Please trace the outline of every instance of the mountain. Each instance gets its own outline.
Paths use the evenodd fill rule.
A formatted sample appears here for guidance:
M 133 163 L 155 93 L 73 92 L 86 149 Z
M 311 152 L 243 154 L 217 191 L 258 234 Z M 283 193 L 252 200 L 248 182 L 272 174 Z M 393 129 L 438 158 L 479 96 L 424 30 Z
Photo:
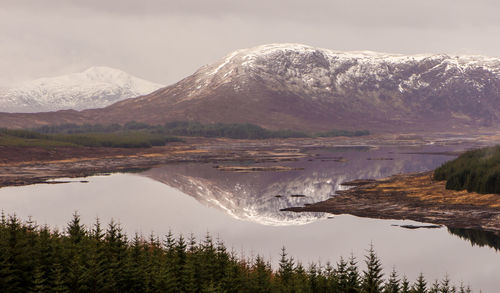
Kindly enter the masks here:
M 403 55 L 368 52 L 340 52 L 297 44 L 271 44 L 233 52 L 218 62 L 202 67 L 192 75 L 174 84 L 144 96 L 119 102 L 102 109 L 58 113 L 54 115 L 0 115 L 0 126 L 8 124 L 22 126 L 64 122 L 70 120 L 77 122 L 121 123 L 132 120 L 155 124 L 176 120 L 192 120 L 204 122 L 247 122 L 274 129 L 328 130 L 333 128 L 352 129 L 367 129 L 380 132 L 410 130 L 454 130 L 458 131 L 475 130 L 479 127 L 494 127 L 500 120 L 500 59 L 480 56 L 416 55 Z
M 54 111 L 66 109 L 71 109 L 80 110 L 94 108 L 101 108 L 122 100 L 147 94 L 152 92 L 163 86 L 130 75 L 122 71 L 112 68 L 99 66 L 101 67 L 92 67 L 82 72 L 60 76 L 47 78 L 43 78 L 24 83 L 14 87 L 4 89 L 0 89 L 0 112 L 39 112 Z

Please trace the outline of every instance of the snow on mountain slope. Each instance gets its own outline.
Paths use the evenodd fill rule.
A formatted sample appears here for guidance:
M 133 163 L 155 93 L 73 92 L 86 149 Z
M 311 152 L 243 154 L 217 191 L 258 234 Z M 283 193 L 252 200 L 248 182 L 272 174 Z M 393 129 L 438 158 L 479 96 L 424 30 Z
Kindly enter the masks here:
M 201 68 L 195 74 L 198 78 L 190 96 L 194 96 L 206 87 L 213 88 L 243 77 L 258 77 L 276 90 L 290 90 L 302 95 L 327 95 L 331 101 L 331 96 L 352 90 L 352 87 L 378 89 L 382 88 L 391 89 L 396 89 L 401 93 L 427 88 L 438 90 L 432 83 L 438 76 L 441 80 L 465 79 L 467 83 L 479 88 L 483 85 L 475 80 L 474 71 L 482 70 L 500 79 L 500 59 L 482 56 L 451 56 L 444 54 L 427 54 L 411 55 L 391 54 L 368 51 L 361 51 L 345 52 L 319 48 L 298 44 L 270 44 L 247 49 L 238 50 L 228 55 L 220 61 Z
M 80 73 L 74 73 L 66 75 L 48 78 L 43 78 L 24 83 L 15 87 L 0 89 L 0 112 L 36 112 L 53 111 L 67 109 L 79 110 L 104 107 L 118 101 L 151 93 L 163 86 L 130 75 L 122 71 L 108 67 L 98 66 L 100 67 L 92 67 Z

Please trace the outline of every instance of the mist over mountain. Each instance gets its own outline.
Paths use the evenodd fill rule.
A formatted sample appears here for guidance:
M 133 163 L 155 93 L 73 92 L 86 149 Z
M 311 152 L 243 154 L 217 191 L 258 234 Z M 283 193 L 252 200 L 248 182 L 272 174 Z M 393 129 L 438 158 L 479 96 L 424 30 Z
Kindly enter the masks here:
M 12 87 L 8 88 L 0 89 L 0 112 L 21 112 L 25 113 L 53 111 L 68 109 L 81 110 L 95 108 L 101 108 L 122 100 L 147 94 L 164 86 L 135 77 L 117 69 L 101 66 L 96 67 L 92 67 L 82 72 L 47 78 L 41 78 Z
M 387 54 L 371 52 L 340 52 L 297 44 L 272 44 L 235 51 L 216 63 L 202 67 L 192 75 L 174 84 L 144 96 L 124 100 L 102 109 L 48 114 L 22 115 L 0 115 L 0 125 L 10 124 L 19 127 L 71 121 L 76 122 L 122 123 L 132 120 L 154 124 L 177 120 L 191 120 L 205 122 L 251 123 L 272 129 L 324 130 L 335 128 L 350 129 L 367 129 L 376 131 L 425 130 L 473 130 L 479 127 L 493 127 L 500 119 L 500 59 L 481 56 L 452 56 L 441 54 L 407 55 Z

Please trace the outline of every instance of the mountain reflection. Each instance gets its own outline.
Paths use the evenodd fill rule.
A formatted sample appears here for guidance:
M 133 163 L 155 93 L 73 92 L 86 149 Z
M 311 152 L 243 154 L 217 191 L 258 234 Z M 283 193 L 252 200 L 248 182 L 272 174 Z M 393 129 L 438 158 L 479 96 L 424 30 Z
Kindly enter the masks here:
M 375 149 L 349 148 L 316 150 L 311 154 L 311 158 L 298 161 L 289 162 L 273 163 L 272 166 L 280 165 L 304 169 L 284 172 L 263 171 L 259 172 L 238 173 L 229 171 L 224 171 L 214 168 L 215 164 L 182 164 L 168 165 L 146 171 L 142 174 L 179 190 L 205 204 L 222 210 L 229 215 L 237 219 L 246 220 L 266 225 L 284 226 L 305 224 L 329 217 L 322 213 L 303 213 L 281 212 L 280 209 L 295 206 L 301 206 L 325 200 L 344 187 L 339 184 L 343 182 L 363 178 L 380 178 L 399 173 L 416 172 L 432 169 L 454 157 L 440 155 L 408 154 L 408 152 L 435 151 L 426 148 L 412 149 L 382 147 Z M 262 167 L 271 164 L 257 164 Z M 242 165 L 237 163 L 231 163 L 235 165 Z

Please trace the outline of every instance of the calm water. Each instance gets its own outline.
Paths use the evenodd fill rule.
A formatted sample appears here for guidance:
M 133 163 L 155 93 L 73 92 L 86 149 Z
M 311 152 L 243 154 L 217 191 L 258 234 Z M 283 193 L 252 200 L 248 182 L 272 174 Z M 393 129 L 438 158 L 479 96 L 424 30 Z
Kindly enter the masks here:
M 129 235 L 136 233 L 164 235 L 170 229 L 176 233 L 192 233 L 202 238 L 207 231 L 223 240 L 236 251 L 251 255 L 260 254 L 276 263 L 281 246 L 285 245 L 290 254 L 304 263 L 315 262 L 337 261 L 340 256 L 355 255 L 362 258 L 369 244 L 373 243 L 388 272 L 394 266 L 413 280 L 422 270 L 430 281 L 448 275 L 456 283 L 462 281 L 470 283 L 476 291 L 495 292 L 500 285 L 500 255 L 493 248 L 473 246 L 467 241 L 449 233 L 446 228 L 409 230 L 391 225 L 396 224 L 417 224 L 409 221 L 378 220 L 342 215 L 331 218 L 324 214 L 300 214 L 278 211 L 284 207 L 301 205 L 326 199 L 341 188 L 339 182 L 361 178 L 378 178 L 397 173 L 429 170 L 454 157 L 432 154 L 409 154 L 419 152 L 436 152 L 451 149 L 440 147 L 431 146 L 422 148 L 404 148 L 350 149 L 336 148 L 315 151 L 313 160 L 290 162 L 285 165 L 304 168 L 296 171 L 240 173 L 226 172 L 215 169 L 213 164 L 183 164 L 164 166 L 139 174 L 118 174 L 89 177 L 89 183 L 76 182 L 65 184 L 0 188 L 0 207 L 8 213 L 14 213 L 23 218 L 31 216 L 40 223 L 63 228 L 73 212 L 78 210 L 84 222 L 90 224 L 98 215 L 103 222 L 114 218 L 122 223 Z

